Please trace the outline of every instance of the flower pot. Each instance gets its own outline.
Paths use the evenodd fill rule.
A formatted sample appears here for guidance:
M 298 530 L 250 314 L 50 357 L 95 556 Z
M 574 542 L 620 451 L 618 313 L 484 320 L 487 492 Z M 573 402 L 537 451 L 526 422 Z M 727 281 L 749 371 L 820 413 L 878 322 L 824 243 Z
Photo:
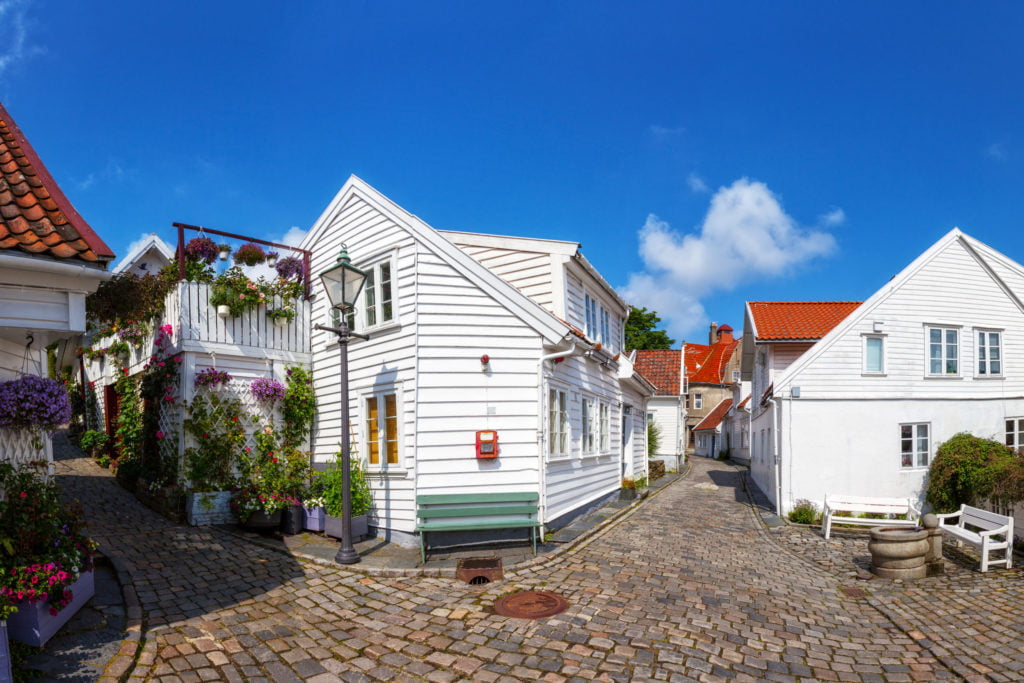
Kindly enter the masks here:
M 230 508 L 231 491 L 217 491 L 215 492 L 197 492 L 188 494 L 186 501 L 186 517 L 189 524 L 193 526 L 204 526 L 218 524 L 229 524 L 235 520 Z
M 7 629 L 7 624 L 5 620 L 0 620 L 0 682 L 13 681 L 11 658 Z
M 284 509 L 282 516 L 281 530 L 284 535 L 295 535 L 300 533 L 303 529 L 304 513 L 301 505 L 291 505 Z
M 95 593 L 94 575 L 92 571 L 85 572 L 69 587 L 73 594 L 72 602 L 54 616 L 50 614 L 50 605 L 47 601 L 33 604 L 23 601 L 19 606 L 18 612 L 7 618 L 7 631 L 10 639 L 36 647 L 42 647 Z
M 243 522 L 243 526 L 249 529 L 259 531 L 265 531 L 278 529 L 281 525 L 282 512 L 279 510 L 269 514 L 262 511 L 255 511 Z
M 225 261 L 227 260 L 230 254 L 230 248 L 221 248 L 218 252 L 218 256 L 220 260 Z
M 222 304 L 217 306 L 217 315 L 221 318 L 226 318 L 230 316 L 230 307 Z
M 304 529 L 318 532 L 324 530 L 325 518 L 325 508 L 321 507 L 310 508 L 304 506 Z
M 352 541 L 356 542 L 360 540 L 368 534 L 368 515 L 360 515 L 351 517 L 351 523 Z M 325 534 L 334 538 L 341 539 L 342 535 L 342 518 L 326 515 L 324 525 L 324 530 Z
M 290 320 L 286 317 L 274 317 L 274 323 L 275 327 L 282 328 L 289 326 Z

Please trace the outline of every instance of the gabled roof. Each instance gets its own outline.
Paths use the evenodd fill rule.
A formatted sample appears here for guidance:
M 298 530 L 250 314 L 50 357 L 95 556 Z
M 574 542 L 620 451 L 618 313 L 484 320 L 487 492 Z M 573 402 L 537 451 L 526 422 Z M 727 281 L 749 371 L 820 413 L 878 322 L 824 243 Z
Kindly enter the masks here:
M 102 268 L 115 256 L 112 251 L 77 212 L 67 199 L 4 107 L 0 103 L 0 249 L 63 260 L 85 261 Z
M 143 257 L 151 250 L 161 256 L 163 261 L 170 262 L 174 257 L 174 249 L 154 233 L 150 233 L 137 243 L 129 253 L 113 268 L 112 273 L 117 274 L 127 270 L 135 265 L 136 261 Z
M 634 367 L 637 372 L 655 387 L 658 395 L 673 395 L 677 396 L 681 393 L 680 386 L 680 362 L 681 350 L 675 349 L 639 350 L 635 351 Z
M 815 340 L 822 338 L 855 310 L 862 302 L 748 302 L 747 304 L 754 327 L 753 331 L 756 341 L 792 341 Z
M 440 258 L 450 264 L 467 277 L 471 277 L 478 287 L 503 305 L 509 311 L 540 334 L 548 344 L 556 344 L 568 338 L 577 338 L 569 325 L 552 314 L 474 258 L 424 221 L 397 204 L 357 176 L 351 175 L 318 219 L 302 241 L 304 248 L 310 248 L 317 243 L 330 225 L 331 217 L 338 213 L 352 197 L 356 197 L 408 230 L 411 236 Z
M 723 419 L 728 412 L 732 405 L 732 399 L 728 398 L 723 400 L 702 420 L 693 428 L 694 432 L 703 430 L 716 429 L 721 423 Z

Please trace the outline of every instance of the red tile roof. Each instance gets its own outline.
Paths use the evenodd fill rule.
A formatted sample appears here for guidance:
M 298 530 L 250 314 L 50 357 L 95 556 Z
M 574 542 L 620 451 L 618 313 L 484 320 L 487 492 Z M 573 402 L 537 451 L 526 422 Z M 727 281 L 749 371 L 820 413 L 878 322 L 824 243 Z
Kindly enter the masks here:
M 30 254 L 85 261 L 105 266 L 115 255 L 77 212 L 60 189 L 4 107 L 0 103 L 0 249 L 21 251 Z
M 698 423 L 692 430 L 697 431 L 717 428 L 726 414 L 732 406 L 732 398 L 721 401 L 700 423 Z
M 859 306 L 861 302 L 748 302 L 758 340 L 815 340 L 823 337 Z
M 719 342 L 709 347 L 702 347 L 708 350 L 703 359 L 699 361 L 699 367 L 695 367 L 691 372 L 689 361 L 687 367 L 690 383 L 720 384 L 731 383 L 731 378 L 725 378 L 726 367 L 739 344 L 738 339 L 730 342 Z M 688 352 L 688 362 L 691 357 Z M 688 350 L 691 345 L 687 344 Z M 698 354 L 694 354 L 695 359 Z
M 635 371 L 656 387 L 657 395 L 674 395 L 678 396 L 681 392 L 680 387 L 680 357 L 681 351 L 677 349 L 669 349 L 667 350 L 637 350 L 634 365 Z

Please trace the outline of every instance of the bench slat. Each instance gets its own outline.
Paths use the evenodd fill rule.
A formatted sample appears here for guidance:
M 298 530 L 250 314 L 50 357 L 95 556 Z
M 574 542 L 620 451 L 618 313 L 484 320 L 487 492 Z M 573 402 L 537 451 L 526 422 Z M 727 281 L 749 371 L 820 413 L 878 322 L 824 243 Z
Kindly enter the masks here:
M 448 521 L 438 521 L 422 523 L 418 524 L 416 528 L 419 531 L 440 531 L 463 530 L 493 529 L 508 528 L 534 528 L 539 526 L 539 522 L 532 520 L 497 520 L 499 521 L 465 523 Z
M 506 492 L 504 493 L 445 494 L 420 494 L 416 498 L 417 505 L 461 504 L 476 503 L 533 502 L 539 500 L 539 495 L 535 492 Z
M 506 506 L 466 507 L 420 508 L 417 512 L 418 517 L 426 519 L 430 518 L 451 517 L 485 517 L 490 516 L 536 514 L 539 506 L 533 505 L 509 505 Z

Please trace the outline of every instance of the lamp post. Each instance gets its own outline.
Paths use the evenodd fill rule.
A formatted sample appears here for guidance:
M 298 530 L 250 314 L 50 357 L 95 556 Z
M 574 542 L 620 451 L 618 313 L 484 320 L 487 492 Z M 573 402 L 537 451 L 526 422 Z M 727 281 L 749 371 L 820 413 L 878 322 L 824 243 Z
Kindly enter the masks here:
M 331 310 L 338 310 L 340 320 L 337 328 L 318 324 L 316 329 L 334 332 L 337 336 L 340 348 L 341 432 L 343 488 L 342 497 L 342 534 L 341 545 L 334 560 L 341 564 L 355 564 L 361 560 L 352 545 L 351 520 L 351 470 L 349 424 L 349 403 L 347 346 L 352 337 L 368 340 L 368 336 L 352 332 L 348 326 L 347 315 L 353 308 L 365 281 L 365 273 L 351 264 L 346 246 L 342 245 L 341 252 L 335 265 L 323 272 L 320 277 L 331 305 Z

